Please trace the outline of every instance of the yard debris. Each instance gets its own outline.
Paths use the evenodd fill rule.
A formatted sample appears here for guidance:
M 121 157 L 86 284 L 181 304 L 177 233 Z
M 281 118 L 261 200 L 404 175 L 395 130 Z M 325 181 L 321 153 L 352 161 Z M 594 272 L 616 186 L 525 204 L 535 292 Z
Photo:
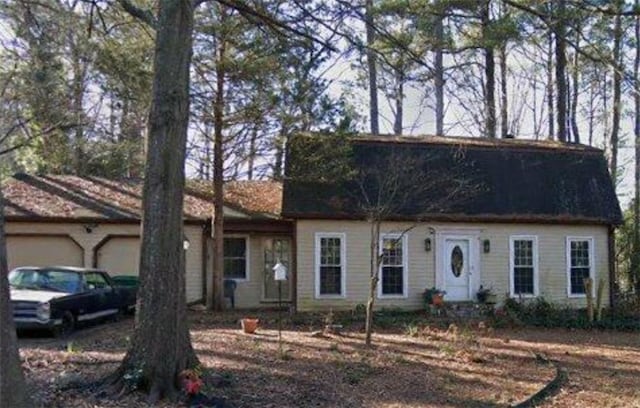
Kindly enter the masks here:
M 443 327 L 432 321 L 414 322 L 419 329 L 416 336 L 406 336 L 404 323 L 385 330 L 377 330 L 374 350 L 367 349 L 358 323 L 344 325 L 341 336 L 315 337 L 308 329 L 325 327 L 319 318 L 308 324 L 300 315 L 298 323 L 286 323 L 283 332 L 288 359 L 280 358 L 277 337 L 277 327 L 265 311 L 265 323 L 259 335 L 250 337 L 238 332 L 236 323 L 240 313 L 228 312 L 217 314 L 192 312 L 191 316 L 193 345 L 201 362 L 202 399 L 187 407 L 245 407 L 305 407 L 320 406 L 375 407 L 504 406 L 527 399 L 554 377 L 555 371 L 552 366 L 535 362 L 542 358 L 557 361 L 568 369 L 568 382 L 559 393 L 544 401 L 543 406 L 549 408 L 572 406 L 636 406 L 640 398 L 640 371 L 634 362 L 640 361 L 640 343 L 635 333 L 594 332 L 539 329 L 498 330 L 490 334 L 482 333 L 477 323 L 470 327 L 456 323 L 455 338 Z M 40 407 L 143 408 L 150 408 L 143 394 L 133 393 L 114 401 L 86 387 L 73 387 L 81 380 L 89 385 L 116 369 L 126 350 L 133 326 L 133 318 L 116 323 L 78 330 L 72 337 L 75 353 L 66 352 L 66 341 L 56 339 L 21 337 L 19 341 L 27 380 Z M 154 408 L 186 407 L 186 397 L 181 404 L 163 401 Z
M 319 331 L 313 331 L 309 336 L 313 338 L 326 338 L 326 337 L 323 331 L 317 330 Z

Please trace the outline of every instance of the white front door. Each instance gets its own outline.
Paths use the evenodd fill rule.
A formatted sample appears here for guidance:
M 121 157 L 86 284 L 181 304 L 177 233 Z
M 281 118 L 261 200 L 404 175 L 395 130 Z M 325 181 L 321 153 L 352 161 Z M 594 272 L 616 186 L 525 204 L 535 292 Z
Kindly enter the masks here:
M 444 274 L 444 289 L 446 292 L 445 299 L 449 301 L 461 301 L 470 300 L 470 278 L 471 272 L 470 239 L 464 238 L 446 238 L 445 240 L 443 261 L 442 270 Z

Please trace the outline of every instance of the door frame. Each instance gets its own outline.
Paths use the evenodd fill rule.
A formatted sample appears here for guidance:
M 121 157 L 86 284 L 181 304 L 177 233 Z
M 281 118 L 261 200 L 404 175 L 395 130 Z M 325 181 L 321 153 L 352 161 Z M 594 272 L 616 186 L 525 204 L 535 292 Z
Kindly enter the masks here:
M 284 282 L 289 285 L 289 296 L 281 298 L 283 303 L 291 303 L 293 300 L 293 283 L 292 279 L 293 271 L 293 237 L 286 235 L 269 235 L 263 237 L 260 242 L 261 254 L 260 253 L 261 259 L 260 264 L 262 265 L 261 278 L 260 287 L 261 285 L 261 294 L 260 303 L 278 303 L 278 298 L 272 299 L 266 297 L 265 278 L 266 280 L 265 274 L 266 266 L 264 256 L 266 247 L 265 242 L 266 240 L 285 239 L 289 241 L 289 268 L 288 275 L 289 279 Z
M 482 275 L 480 257 L 480 235 L 481 231 L 478 229 L 449 229 L 445 230 L 440 230 L 436 232 L 435 260 L 435 280 L 436 288 L 442 290 L 446 291 L 445 266 L 446 256 L 445 252 L 446 248 L 445 242 L 449 239 L 462 240 L 467 240 L 469 244 L 469 271 L 468 300 L 471 301 L 475 299 L 475 295 L 480 285 Z

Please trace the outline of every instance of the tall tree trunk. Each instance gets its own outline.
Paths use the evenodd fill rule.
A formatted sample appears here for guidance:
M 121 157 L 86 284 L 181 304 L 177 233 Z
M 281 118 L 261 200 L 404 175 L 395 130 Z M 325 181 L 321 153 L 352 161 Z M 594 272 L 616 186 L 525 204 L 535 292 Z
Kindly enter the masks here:
M 28 400 L 18 349 L 16 333 L 13 320 L 13 316 L 10 298 L 10 290 L 8 282 L 8 270 L 4 213 L 4 200 L 2 192 L 2 188 L 0 184 L 0 407 L 6 407 L 27 408 L 33 406 Z
M 567 92 L 566 67 L 567 63 L 566 50 L 566 0 L 558 0 L 556 9 L 554 26 L 555 46 L 555 57 L 556 61 L 555 68 L 556 92 L 556 107 L 557 129 L 557 140 L 563 142 L 567 142 Z
M 77 175 L 84 175 L 85 162 L 84 153 L 84 147 L 85 143 L 84 136 L 84 112 L 83 105 L 86 71 L 86 66 L 83 66 L 81 59 L 80 51 L 77 49 L 77 45 L 72 45 L 72 69 L 73 73 L 72 86 L 73 100 L 72 104 L 73 108 L 74 126 L 74 152 L 73 156 L 74 160 L 74 170 Z
M 219 38 L 217 51 L 218 55 L 216 67 L 216 93 L 214 105 L 214 166 L 213 170 L 214 210 L 213 240 L 214 244 L 213 259 L 213 280 L 212 284 L 213 296 L 211 307 L 217 311 L 221 311 L 224 306 L 223 288 L 224 274 L 224 193 L 223 189 L 224 183 L 223 133 L 225 78 L 226 42 L 225 38 Z M 219 6 L 220 20 L 224 21 L 226 14 L 225 6 Z
M 611 176 L 615 186 L 617 182 L 618 150 L 621 109 L 621 99 L 622 75 L 623 67 L 621 61 L 621 51 L 623 31 L 622 28 L 622 17 L 618 13 L 615 17 L 614 27 L 613 66 L 613 95 L 612 118 L 612 128 L 610 142 L 611 149 L 610 166 Z M 622 7 L 621 0 L 616 1 L 616 10 L 620 11 Z
M 151 405 L 163 398 L 174 398 L 178 395 L 177 378 L 180 372 L 197 364 L 188 329 L 185 284 L 185 259 L 183 223 L 184 170 L 189 112 L 189 72 L 192 51 L 193 9 L 190 0 L 161 0 L 159 6 L 158 24 L 156 33 L 152 103 L 149 119 L 149 133 L 143 199 L 142 241 L 140 259 L 140 288 L 138 295 L 136 326 L 130 347 L 120 367 L 111 378 L 118 387 L 131 387 L 130 375 L 138 379 L 135 385 L 148 392 Z
M 547 80 L 547 87 L 546 94 L 547 104 L 548 126 L 549 130 L 548 137 L 552 141 L 555 137 L 555 127 L 554 96 L 554 88 L 553 73 L 554 69 L 553 56 L 553 34 L 552 30 L 549 30 L 547 38 L 547 62 L 546 66 Z
M 635 55 L 633 69 L 634 116 L 634 198 L 632 203 L 633 207 L 632 250 L 630 260 L 629 274 L 630 282 L 636 293 L 640 295 L 640 224 L 640 17 L 636 16 L 634 24 Z M 640 0 L 634 0 L 634 8 L 640 7 Z
M 369 111 L 370 117 L 370 132 L 375 135 L 379 134 L 379 114 L 377 88 L 377 57 L 373 48 L 375 40 L 375 30 L 373 14 L 373 0 L 365 0 L 365 7 L 366 40 L 367 48 L 368 81 L 369 91 L 369 103 L 370 107 Z
M 434 28 L 436 40 L 436 46 L 434 52 L 434 75 L 435 101 L 435 117 L 436 127 L 435 134 L 439 136 L 444 135 L 444 76 L 443 53 L 444 31 L 444 13 L 442 13 L 435 16 L 435 26 Z
M 485 44 L 484 48 L 485 66 L 484 64 L 485 84 L 485 136 L 491 138 L 496 138 L 496 112 L 495 89 L 495 62 L 493 44 Z M 490 12 L 491 0 L 484 0 L 481 6 L 481 22 L 483 33 L 483 41 L 487 43 L 487 31 L 491 22 L 490 19 Z
M 254 171 L 255 159 L 257 154 L 256 149 L 256 145 L 258 134 L 258 123 L 253 128 L 251 132 L 249 150 L 248 161 L 247 165 L 248 169 L 247 172 L 247 176 L 248 180 L 252 180 L 254 176 Z
M 372 342 L 373 320 L 373 314 L 377 288 L 379 277 L 379 251 L 380 227 L 381 221 L 375 217 L 370 220 L 370 269 L 369 292 L 366 308 L 365 335 L 365 345 L 370 346 Z
M 572 82 L 573 88 L 571 102 L 571 113 L 570 115 L 571 131 L 574 143 L 580 143 L 580 135 L 577 120 L 579 89 L 579 52 L 575 50 L 572 71 Z M 580 23 L 577 23 L 576 30 L 575 46 L 577 50 L 580 46 L 581 30 Z
M 290 130 L 283 125 L 280 130 L 279 134 L 275 140 L 275 153 L 274 158 L 273 179 L 279 181 L 283 180 L 284 174 L 284 156 L 286 147 L 287 139 L 287 135 Z
M 501 137 L 506 138 L 509 134 L 508 111 L 508 97 L 507 76 L 508 72 L 507 61 L 506 42 L 500 45 L 500 62 L 501 84 L 500 88 L 501 92 L 500 114 L 501 120 Z M 535 107 L 535 101 L 534 104 Z
M 394 120 L 394 135 L 402 135 L 403 129 L 403 111 L 404 89 L 404 73 L 399 69 L 396 73 L 396 98 L 395 102 L 396 108 Z
M 594 86 L 591 82 L 589 90 L 589 108 L 588 131 L 588 143 L 591 147 L 593 144 L 593 139 L 595 123 L 595 100 L 596 96 L 594 90 Z

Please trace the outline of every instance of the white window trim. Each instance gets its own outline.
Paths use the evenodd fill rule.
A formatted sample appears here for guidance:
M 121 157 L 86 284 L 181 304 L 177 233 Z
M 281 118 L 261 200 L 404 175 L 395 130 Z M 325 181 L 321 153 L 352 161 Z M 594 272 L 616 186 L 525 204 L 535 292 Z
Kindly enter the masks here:
M 223 280 L 232 280 L 236 282 L 250 282 L 250 235 L 239 235 L 235 234 L 233 235 L 224 235 L 222 239 L 231 238 L 245 238 L 245 249 L 246 247 L 245 256 L 245 278 L 228 278 L 224 276 L 224 270 L 223 273 Z M 223 255 L 223 261 L 224 259 L 224 253 Z
M 401 234 L 397 233 L 388 233 L 384 234 L 380 234 L 378 247 L 381 254 L 382 252 L 383 239 L 387 238 L 396 239 L 401 239 L 403 256 L 403 294 L 390 294 L 386 295 L 382 293 L 382 263 L 379 264 L 378 271 L 377 296 L 380 299 L 402 299 L 408 297 L 408 239 L 407 237 L 408 233 Z
M 315 234 L 315 246 L 314 250 L 315 256 L 314 264 L 315 276 L 315 299 L 337 299 L 346 298 L 346 276 L 347 270 L 346 265 L 347 261 L 346 244 L 346 233 L 341 233 L 319 232 Z M 341 266 L 341 294 L 320 294 L 320 252 L 321 248 L 320 241 L 323 238 L 339 238 L 341 244 L 340 248 Z
M 586 294 L 577 294 L 571 293 L 571 242 L 576 241 L 589 241 L 589 256 L 590 268 L 589 275 L 593 282 L 592 289 L 592 296 L 595 296 L 596 281 L 595 260 L 595 247 L 594 238 L 591 236 L 567 236 L 565 245 L 566 261 L 567 291 L 568 298 L 586 298 Z
M 535 235 L 512 235 L 509 239 L 509 269 L 510 291 L 510 296 L 513 298 L 517 298 L 521 297 L 526 298 L 533 298 L 539 296 L 539 266 L 538 237 Z M 521 294 L 515 293 L 514 274 L 514 268 L 515 264 L 514 255 L 514 242 L 520 240 L 528 240 L 533 242 L 532 254 L 533 258 L 533 278 L 534 294 Z

